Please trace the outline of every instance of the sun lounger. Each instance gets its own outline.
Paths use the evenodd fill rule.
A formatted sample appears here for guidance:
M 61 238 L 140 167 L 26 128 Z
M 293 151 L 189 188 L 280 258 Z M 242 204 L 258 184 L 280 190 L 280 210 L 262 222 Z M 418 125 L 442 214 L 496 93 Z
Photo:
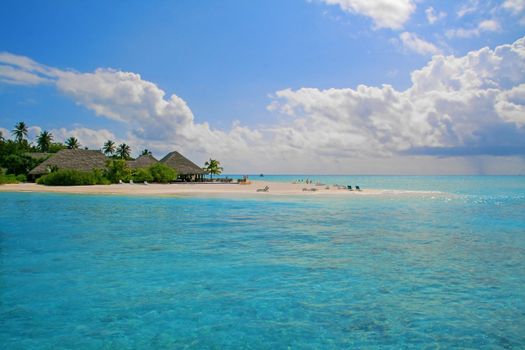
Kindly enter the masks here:
M 123 184 L 123 181 L 121 180 L 119 180 L 119 184 Z
M 144 181 L 144 185 L 148 185 L 150 184 L 146 181 Z
M 269 186 L 266 186 L 262 189 L 258 189 L 255 191 L 260 192 L 268 192 L 269 190 Z
M 349 191 L 353 191 L 352 186 L 350 185 L 348 185 L 347 188 Z
M 360 186 L 355 186 L 355 188 L 357 191 L 361 191 Z
M 129 182 L 130 184 L 134 184 L 133 180 L 130 180 Z

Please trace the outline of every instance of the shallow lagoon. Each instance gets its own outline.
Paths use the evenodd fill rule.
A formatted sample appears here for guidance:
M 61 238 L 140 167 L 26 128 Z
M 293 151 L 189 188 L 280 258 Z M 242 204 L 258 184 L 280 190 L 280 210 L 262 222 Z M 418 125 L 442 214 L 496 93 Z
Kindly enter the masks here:
M 0 193 L 0 347 L 8 349 L 107 348 L 257 348 L 265 349 L 294 348 L 304 349 L 355 348 L 516 348 L 525 346 L 525 177 L 391 177 L 383 187 L 378 177 L 348 178 L 338 182 L 378 188 L 445 190 L 451 195 L 382 197 L 224 199 L 108 196 L 22 193 Z

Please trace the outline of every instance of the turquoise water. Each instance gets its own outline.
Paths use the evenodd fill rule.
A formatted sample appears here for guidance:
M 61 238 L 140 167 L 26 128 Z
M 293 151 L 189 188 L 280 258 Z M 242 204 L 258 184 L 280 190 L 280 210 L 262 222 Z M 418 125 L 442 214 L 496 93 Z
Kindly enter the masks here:
M 336 198 L 301 197 L 225 199 L 0 193 L 0 348 L 5 349 L 220 349 L 243 348 L 251 349 L 438 348 L 508 349 L 525 347 L 525 177 L 321 177 L 320 181 L 355 184 L 370 188 L 449 191 L 449 195 L 367 196 Z

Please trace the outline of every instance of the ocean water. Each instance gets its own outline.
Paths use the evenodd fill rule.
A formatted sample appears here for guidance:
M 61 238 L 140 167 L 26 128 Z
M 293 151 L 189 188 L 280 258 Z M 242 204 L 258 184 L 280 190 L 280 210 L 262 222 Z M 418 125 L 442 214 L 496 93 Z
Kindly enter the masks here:
M 359 185 L 363 187 L 446 192 L 436 195 L 421 194 L 380 196 L 310 197 L 197 198 L 0 193 L 0 349 L 346 349 L 350 348 L 413 349 L 525 349 L 525 177 L 309 177 L 323 182 Z M 269 181 L 289 181 L 300 177 L 263 177 Z

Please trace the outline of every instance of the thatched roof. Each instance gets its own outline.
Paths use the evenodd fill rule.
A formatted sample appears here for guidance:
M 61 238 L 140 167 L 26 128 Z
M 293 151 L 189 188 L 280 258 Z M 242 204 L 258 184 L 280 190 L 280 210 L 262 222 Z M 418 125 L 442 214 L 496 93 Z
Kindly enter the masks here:
M 142 155 L 137 158 L 137 159 L 126 162 L 131 169 L 146 168 L 158 162 L 158 160 L 154 157 L 153 156 L 148 154 L 149 155 Z
M 82 171 L 90 171 L 94 169 L 101 169 L 105 168 L 107 159 L 100 151 L 96 150 L 67 149 L 63 149 L 52 156 L 33 169 L 28 173 L 31 175 L 39 175 L 48 173 L 51 168 L 55 166 L 59 169 L 70 169 Z
M 202 168 L 201 168 L 191 161 L 176 151 L 172 151 L 159 161 L 165 164 L 176 170 L 177 174 L 182 175 L 186 175 L 203 174 L 205 173 Z

